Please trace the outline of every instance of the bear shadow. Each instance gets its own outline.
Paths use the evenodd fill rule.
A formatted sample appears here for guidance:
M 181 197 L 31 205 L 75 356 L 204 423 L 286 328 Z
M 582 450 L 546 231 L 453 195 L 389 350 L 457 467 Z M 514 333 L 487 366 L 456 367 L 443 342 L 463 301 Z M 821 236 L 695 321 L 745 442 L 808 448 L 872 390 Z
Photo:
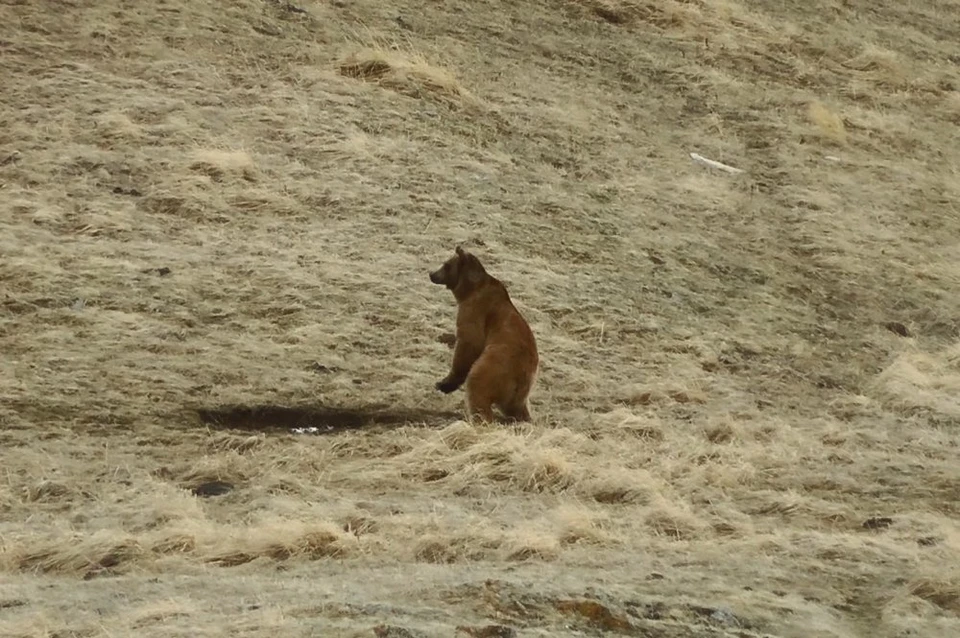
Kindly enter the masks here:
M 348 407 L 313 405 L 299 405 L 258 404 L 254 405 L 232 405 L 200 408 L 195 411 L 202 425 L 215 429 L 271 433 L 325 434 L 387 426 L 417 425 L 424 426 L 442 426 L 464 417 L 457 412 L 445 411 L 389 408 L 385 406 L 366 406 Z

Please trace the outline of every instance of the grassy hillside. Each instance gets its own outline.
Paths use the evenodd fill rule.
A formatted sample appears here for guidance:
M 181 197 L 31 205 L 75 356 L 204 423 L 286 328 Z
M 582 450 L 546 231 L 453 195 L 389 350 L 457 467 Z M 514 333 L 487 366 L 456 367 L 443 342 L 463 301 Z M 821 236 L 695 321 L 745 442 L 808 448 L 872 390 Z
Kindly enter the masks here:
M 0 636 L 499 636 L 622 635 L 663 637 L 930 638 L 960 635 L 960 258 L 960 2 L 709 0 L 450 0 L 6 1 L 0 8 Z M 462 242 L 508 287 L 536 334 L 543 364 L 530 402 L 535 422 L 518 427 L 472 425 L 462 420 L 462 392 L 447 397 L 433 388 L 449 366 L 455 301 L 426 277 Z M 691 152 L 733 166 L 736 174 L 696 163 Z

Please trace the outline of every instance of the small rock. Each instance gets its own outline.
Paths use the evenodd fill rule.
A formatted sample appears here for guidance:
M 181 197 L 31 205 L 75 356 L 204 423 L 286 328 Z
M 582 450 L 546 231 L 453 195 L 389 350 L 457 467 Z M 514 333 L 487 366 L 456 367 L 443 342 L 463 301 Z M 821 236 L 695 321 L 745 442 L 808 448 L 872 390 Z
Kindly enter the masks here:
M 234 485 L 230 483 L 222 481 L 210 481 L 198 485 L 191 490 L 193 494 L 199 497 L 209 497 L 223 495 L 229 493 L 234 489 Z
M 4 166 L 15 163 L 20 161 L 22 157 L 21 153 L 19 151 L 15 151 L 4 157 L 0 162 L 0 166 Z
M 283 8 L 290 12 L 295 13 L 307 15 L 308 11 L 301 7 L 288 3 L 286 3 Z
M 716 609 L 709 616 L 712 621 L 722 624 L 732 626 L 739 626 L 739 621 L 735 615 L 730 610 L 724 609 Z
M 625 615 L 595 600 L 565 600 L 556 603 L 556 607 L 561 613 L 575 614 L 587 620 L 595 626 L 605 631 L 626 632 L 635 629 Z
M 937 545 L 942 540 L 938 538 L 932 536 L 928 536 L 917 539 L 917 543 L 922 547 L 931 547 Z
M 171 274 L 172 270 L 168 267 L 159 267 L 155 268 L 148 268 L 141 271 L 146 274 L 156 274 L 162 277 Z
M 901 337 L 911 337 L 911 332 L 903 323 L 899 322 L 892 321 L 884 323 L 884 327 L 888 330 Z
M 78 312 L 84 309 L 86 303 L 85 299 L 79 298 L 72 303 L 71 308 L 73 311 Z
M 272 37 L 278 37 L 283 35 L 281 30 L 273 25 L 266 22 L 262 22 L 259 24 L 251 26 L 255 32 Z
M 665 577 L 662 573 L 656 572 L 652 572 L 647 576 L 647 580 L 661 580 L 665 579 Z
M 111 192 L 118 195 L 125 195 L 129 196 L 138 197 L 142 196 L 142 192 L 135 188 L 127 188 L 120 186 L 115 186 Z
M 308 369 L 317 373 L 321 374 L 332 373 L 338 371 L 338 368 L 322 364 L 317 361 L 315 361 L 308 365 Z
M 892 518 L 888 517 L 872 517 L 862 522 L 862 527 L 865 529 L 884 529 L 891 526 L 894 522 Z
M 628 611 L 633 615 L 637 617 L 649 620 L 663 620 L 669 613 L 669 609 L 665 603 L 659 601 L 645 603 L 633 602 L 626 606 Z
M 737 616 L 730 610 L 726 608 L 717 608 L 697 606 L 692 606 L 690 610 L 699 615 L 707 618 L 712 622 L 719 624 L 731 626 L 741 626 L 741 623 Z

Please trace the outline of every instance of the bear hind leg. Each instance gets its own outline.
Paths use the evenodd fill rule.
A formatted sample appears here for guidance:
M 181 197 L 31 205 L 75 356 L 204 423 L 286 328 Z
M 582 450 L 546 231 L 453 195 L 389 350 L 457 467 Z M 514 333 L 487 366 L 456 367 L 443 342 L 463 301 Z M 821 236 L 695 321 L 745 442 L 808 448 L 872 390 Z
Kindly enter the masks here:
M 493 409 L 494 404 L 498 403 L 500 382 L 496 358 L 488 351 L 478 359 L 472 368 L 465 383 L 467 410 L 470 416 L 491 423 L 495 420 Z
M 522 403 L 504 406 L 503 411 L 504 415 L 509 421 L 518 422 L 528 422 L 532 420 L 527 402 L 524 400 Z

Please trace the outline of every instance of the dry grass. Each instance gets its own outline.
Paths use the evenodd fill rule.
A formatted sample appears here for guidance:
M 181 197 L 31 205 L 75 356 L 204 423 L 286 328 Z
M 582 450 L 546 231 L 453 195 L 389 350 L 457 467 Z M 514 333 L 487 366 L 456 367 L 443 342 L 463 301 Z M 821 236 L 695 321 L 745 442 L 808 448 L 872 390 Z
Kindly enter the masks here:
M 72 2 L 0 4 L 0 533 L 0 636 L 209 636 L 406 635 L 394 625 L 429 636 L 482 635 L 506 624 L 529 636 L 603 632 L 663 636 L 960 636 L 960 402 L 960 271 L 957 267 L 960 79 L 955 62 L 960 10 L 956 0 L 927 3 L 779 3 L 754 1 L 360 2 Z M 543 362 L 528 425 L 482 426 L 459 420 L 460 400 L 432 389 L 449 363 L 454 301 L 425 276 L 462 241 L 505 281 L 537 334 Z M 744 169 L 734 176 L 690 162 L 690 151 Z
M 845 145 L 847 140 L 846 132 L 843 120 L 840 116 L 832 111 L 822 103 L 818 101 L 812 101 L 808 108 L 808 116 L 810 120 L 819 130 L 822 137 L 826 140 L 834 142 L 841 145 Z
M 460 84 L 450 71 L 432 65 L 421 56 L 377 48 L 367 48 L 350 54 L 340 61 L 338 68 L 341 75 L 375 83 L 380 86 L 392 89 L 402 94 L 413 97 L 422 97 L 431 96 L 452 101 L 471 98 L 470 94 Z

